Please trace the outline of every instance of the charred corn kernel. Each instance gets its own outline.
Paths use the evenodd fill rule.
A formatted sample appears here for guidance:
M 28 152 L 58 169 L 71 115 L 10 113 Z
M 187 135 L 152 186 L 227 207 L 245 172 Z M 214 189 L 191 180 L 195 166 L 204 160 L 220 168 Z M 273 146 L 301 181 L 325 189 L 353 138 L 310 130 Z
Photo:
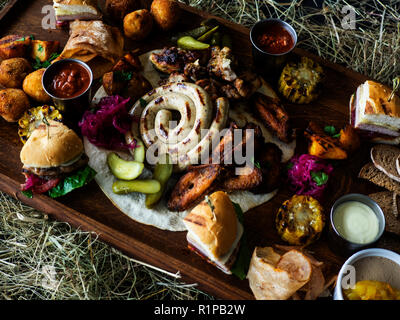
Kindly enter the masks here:
M 309 103 L 317 98 L 319 94 L 323 75 L 323 69 L 318 63 L 306 57 L 301 57 L 300 62 L 289 62 L 284 68 L 280 76 L 278 83 L 278 90 L 285 98 L 294 103 L 302 104 Z
M 301 195 L 294 195 L 292 198 L 285 201 L 278 210 L 275 221 L 277 230 L 282 239 L 292 245 L 307 245 L 318 239 L 324 227 L 324 222 L 323 209 L 319 202 L 311 196 Z
M 19 127 L 18 129 L 18 133 L 23 144 L 27 141 L 34 129 L 36 129 L 41 123 L 42 125 L 45 117 L 47 121 L 52 120 L 62 122 L 62 116 L 60 112 L 56 108 L 52 106 L 45 105 L 43 106 L 35 107 L 30 109 L 25 112 L 18 122 Z
M 400 300 L 400 291 L 390 286 L 390 284 L 384 282 L 367 280 L 358 281 L 353 288 L 348 289 L 344 290 L 344 295 L 346 299 L 351 300 Z

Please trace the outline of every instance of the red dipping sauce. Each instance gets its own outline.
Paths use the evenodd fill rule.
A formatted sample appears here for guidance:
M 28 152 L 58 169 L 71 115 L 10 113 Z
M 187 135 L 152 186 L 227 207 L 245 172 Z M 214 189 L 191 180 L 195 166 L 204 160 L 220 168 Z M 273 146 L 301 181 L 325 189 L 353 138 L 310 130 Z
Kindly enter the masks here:
M 259 32 L 255 39 L 257 46 L 262 50 L 270 54 L 281 54 L 285 53 L 289 51 L 293 48 L 295 40 L 292 35 L 285 27 L 278 23 L 270 23 L 272 24 L 265 25 L 265 29 Z
M 73 98 L 78 96 L 85 92 L 88 88 L 91 81 L 91 77 L 89 71 L 85 67 L 80 64 L 76 62 L 71 61 L 67 61 L 59 64 L 52 72 L 49 78 L 49 82 L 46 86 L 49 92 L 54 96 L 58 98 Z

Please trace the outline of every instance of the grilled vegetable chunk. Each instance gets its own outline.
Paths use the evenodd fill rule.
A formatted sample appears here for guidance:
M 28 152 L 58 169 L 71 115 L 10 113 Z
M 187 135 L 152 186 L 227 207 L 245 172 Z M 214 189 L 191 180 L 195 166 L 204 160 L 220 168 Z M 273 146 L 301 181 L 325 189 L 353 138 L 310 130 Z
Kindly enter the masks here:
M 338 139 L 327 135 L 316 123 L 310 122 L 307 128 L 304 133 L 306 138 L 308 138 L 310 142 L 309 141 L 308 153 L 323 159 L 341 160 L 347 158 L 347 153 Z
M 33 59 L 37 59 L 41 62 L 43 62 L 47 60 L 51 57 L 52 54 L 57 52 L 60 44 L 59 41 L 48 41 L 36 40 L 32 40 L 31 45 L 31 56 Z
M 304 104 L 309 103 L 317 98 L 320 91 L 323 74 L 323 69 L 318 63 L 306 57 L 301 57 L 300 62 L 289 62 L 284 68 L 281 74 L 278 84 L 278 90 L 284 97 L 293 103 Z
M 293 245 L 307 245 L 318 239 L 323 229 L 325 222 L 324 223 L 323 209 L 317 200 L 310 196 L 302 195 L 295 195 L 290 199 L 285 201 L 279 209 L 275 220 L 278 233 L 283 240 Z
M 18 35 L 9 35 L 0 39 L 0 58 L 5 59 L 20 57 L 25 57 L 28 49 L 31 43 L 31 37 L 25 37 Z
M 42 124 L 46 121 L 54 120 L 62 123 L 62 116 L 60 112 L 53 106 L 44 105 L 38 107 L 32 108 L 26 111 L 23 115 L 18 122 L 19 126 L 18 133 L 23 144 L 27 141 L 31 134 L 38 126 Z

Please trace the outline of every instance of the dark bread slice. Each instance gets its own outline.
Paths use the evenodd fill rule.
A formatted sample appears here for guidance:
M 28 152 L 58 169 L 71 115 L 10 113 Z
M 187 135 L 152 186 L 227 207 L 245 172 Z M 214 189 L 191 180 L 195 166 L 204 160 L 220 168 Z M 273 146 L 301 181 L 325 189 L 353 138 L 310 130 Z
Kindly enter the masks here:
M 400 202 L 400 198 L 398 194 L 394 192 L 393 195 L 393 213 L 397 220 L 399 218 Z
M 400 183 L 390 178 L 384 173 L 375 167 L 373 163 L 368 163 L 362 167 L 359 173 L 358 177 L 364 179 L 368 180 L 373 183 L 388 190 L 398 193 L 400 193 Z
M 372 162 L 373 162 L 376 168 L 383 172 L 391 178 L 400 183 L 400 176 L 397 170 L 396 160 L 400 155 L 400 149 L 391 145 L 387 145 L 382 144 L 372 147 L 370 153 Z
M 394 207 L 393 205 L 394 193 L 389 191 L 385 191 L 381 192 L 375 193 L 367 195 L 378 204 L 381 208 L 384 214 L 385 218 L 385 229 L 386 231 L 400 235 L 400 220 L 396 219 L 393 211 Z

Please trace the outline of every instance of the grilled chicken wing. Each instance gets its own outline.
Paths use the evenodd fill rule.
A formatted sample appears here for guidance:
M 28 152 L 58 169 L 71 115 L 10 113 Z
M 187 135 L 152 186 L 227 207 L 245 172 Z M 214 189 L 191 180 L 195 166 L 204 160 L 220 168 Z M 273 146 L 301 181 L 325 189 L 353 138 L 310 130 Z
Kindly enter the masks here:
M 197 201 L 202 199 L 203 196 L 211 192 L 215 188 L 216 184 L 222 173 L 223 169 L 222 165 L 214 165 L 202 165 L 198 168 L 194 167 L 191 168 L 192 170 L 183 175 L 175 186 L 167 205 L 169 210 L 174 211 L 183 211 L 194 205 Z
M 157 70 L 161 72 L 170 74 L 174 72 L 183 72 L 184 68 L 187 63 L 194 62 L 202 57 L 201 53 L 193 51 L 186 50 L 174 47 L 164 48 L 161 52 L 157 53 L 153 52 L 149 58 L 152 63 Z
M 284 108 L 279 101 L 270 98 L 260 93 L 254 93 L 254 102 L 256 111 L 270 129 L 274 130 L 273 131 L 280 140 L 284 142 L 290 142 L 291 136 L 289 125 L 289 118 L 288 114 Z
M 236 73 L 234 72 L 233 68 L 236 64 L 236 62 L 230 48 L 226 47 L 221 49 L 217 46 L 213 46 L 211 50 L 211 57 L 208 63 L 208 70 L 210 74 L 216 77 L 229 82 L 234 81 L 237 77 Z

